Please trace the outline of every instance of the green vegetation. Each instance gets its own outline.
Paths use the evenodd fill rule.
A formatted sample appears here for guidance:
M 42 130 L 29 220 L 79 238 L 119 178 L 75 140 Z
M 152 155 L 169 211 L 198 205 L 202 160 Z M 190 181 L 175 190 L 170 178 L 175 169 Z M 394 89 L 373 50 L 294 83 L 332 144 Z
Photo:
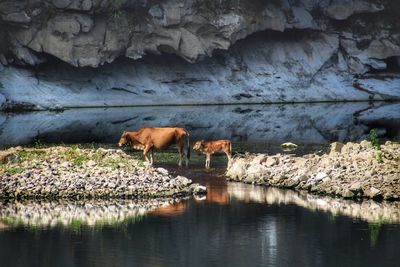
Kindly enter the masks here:
M 379 139 L 378 134 L 376 129 L 371 129 L 369 135 L 369 140 L 371 143 L 374 149 L 375 148 L 377 150 L 381 150 L 380 140 Z
M 25 171 L 25 168 L 18 166 L 11 166 L 3 165 L 2 163 L 1 168 L 4 172 L 11 174 L 14 174 L 21 173 Z
M 64 151 L 63 158 L 68 161 L 73 163 L 73 165 L 78 166 L 84 165 L 83 164 L 84 162 L 89 160 L 89 157 L 81 152 L 81 146 L 79 145 L 70 145 L 72 146 L 68 149 Z
M 381 150 L 381 146 L 377 131 L 376 129 L 371 129 L 369 135 L 369 141 L 371 142 L 372 146 L 376 151 L 376 158 L 378 163 L 383 163 L 383 155 Z
M 44 146 L 39 139 L 36 139 L 34 142 L 33 147 L 37 149 L 45 148 L 44 147 Z

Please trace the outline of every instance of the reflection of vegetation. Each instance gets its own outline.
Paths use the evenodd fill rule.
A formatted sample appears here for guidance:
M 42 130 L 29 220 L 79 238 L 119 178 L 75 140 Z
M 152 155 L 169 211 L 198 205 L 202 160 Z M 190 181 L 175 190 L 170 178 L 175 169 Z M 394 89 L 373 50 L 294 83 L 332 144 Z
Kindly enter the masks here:
M 375 223 L 370 223 L 368 226 L 370 234 L 370 243 L 371 247 L 375 247 L 377 243 L 382 226 L 387 223 L 383 218 L 383 216 L 381 215 L 379 215 Z
M 338 216 L 337 214 L 329 213 L 328 216 L 328 220 L 332 222 L 336 221 L 336 220 Z

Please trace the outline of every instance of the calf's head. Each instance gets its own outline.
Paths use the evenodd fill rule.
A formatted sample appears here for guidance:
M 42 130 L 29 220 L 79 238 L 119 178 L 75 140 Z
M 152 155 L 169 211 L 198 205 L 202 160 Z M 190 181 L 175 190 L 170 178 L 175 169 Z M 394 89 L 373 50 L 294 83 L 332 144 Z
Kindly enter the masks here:
M 124 131 L 118 143 L 119 147 L 121 147 L 129 143 L 129 138 L 126 131 Z
M 202 141 L 197 141 L 193 147 L 194 150 L 201 150 L 203 148 L 204 144 L 204 140 L 200 140 Z

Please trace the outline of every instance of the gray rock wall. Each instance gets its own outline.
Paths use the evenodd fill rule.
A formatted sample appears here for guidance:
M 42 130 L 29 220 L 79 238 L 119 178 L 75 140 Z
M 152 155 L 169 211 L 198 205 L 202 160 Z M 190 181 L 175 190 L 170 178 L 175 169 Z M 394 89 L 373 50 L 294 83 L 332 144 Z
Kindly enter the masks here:
M 290 1 L 230 0 L 213 1 L 209 0 L 81 0 L 11 1 L 0 2 L 0 27 L 1 31 L 0 58 L 0 104 L 3 108 L 46 108 L 119 105 L 234 103 L 320 101 L 385 99 L 399 99 L 400 75 L 400 19 L 398 12 L 400 4 L 393 0 L 346 1 L 334 0 L 315 1 L 311 0 Z

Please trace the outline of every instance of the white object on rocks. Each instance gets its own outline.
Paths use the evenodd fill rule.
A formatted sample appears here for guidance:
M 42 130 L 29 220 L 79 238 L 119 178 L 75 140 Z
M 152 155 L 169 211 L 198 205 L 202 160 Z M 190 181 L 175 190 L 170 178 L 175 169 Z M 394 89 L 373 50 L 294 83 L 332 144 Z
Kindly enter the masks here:
M 169 174 L 168 170 L 167 170 L 164 168 L 158 167 L 160 168 L 155 169 L 161 174 L 164 175 L 168 175 Z

